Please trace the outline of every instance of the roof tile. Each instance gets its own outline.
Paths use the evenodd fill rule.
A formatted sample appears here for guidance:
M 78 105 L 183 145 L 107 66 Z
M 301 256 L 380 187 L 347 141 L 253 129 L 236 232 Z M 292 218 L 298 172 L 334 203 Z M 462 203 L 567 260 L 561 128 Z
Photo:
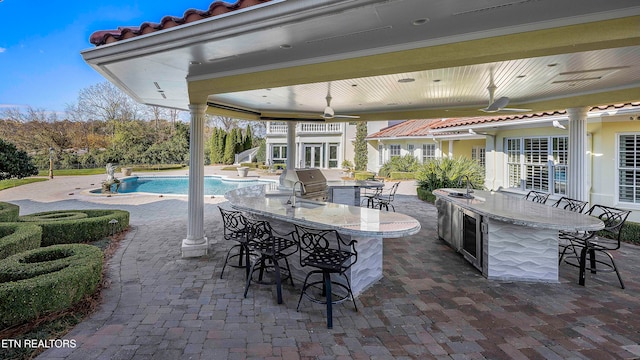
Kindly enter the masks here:
M 220 0 L 216 0 L 210 4 L 209 9 L 205 11 L 204 10 L 190 9 L 186 10 L 182 17 L 168 16 L 163 17 L 159 23 L 146 22 L 137 27 L 120 27 L 114 30 L 102 30 L 94 32 L 90 37 L 90 41 L 93 45 L 98 46 L 104 45 L 142 35 L 148 34 L 153 32 L 170 28 L 205 19 L 252 6 L 271 1 L 272 0 L 238 0 L 233 5 Z

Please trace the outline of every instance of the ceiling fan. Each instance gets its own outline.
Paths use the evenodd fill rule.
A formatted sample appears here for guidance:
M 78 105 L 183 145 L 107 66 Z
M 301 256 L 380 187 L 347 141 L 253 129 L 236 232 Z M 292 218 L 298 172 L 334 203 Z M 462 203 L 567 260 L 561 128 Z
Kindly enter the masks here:
M 331 106 L 331 102 L 332 98 L 330 93 L 331 85 L 329 82 L 328 89 L 326 100 L 327 105 L 325 108 L 323 114 L 321 114 L 321 117 L 326 120 L 337 118 L 355 119 L 360 118 L 360 116 L 350 115 L 338 115 L 336 114 Z
M 478 110 L 488 113 L 492 113 L 504 111 L 509 112 L 525 112 L 532 111 L 532 109 L 508 108 L 506 107 L 510 100 L 508 97 L 501 97 L 494 100 L 495 91 L 497 87 L 494 82 L 493 75 L 493 71 L 490 71 L 490 83 L 487 89 L 489 92 L 489 105 L 485 108 Z

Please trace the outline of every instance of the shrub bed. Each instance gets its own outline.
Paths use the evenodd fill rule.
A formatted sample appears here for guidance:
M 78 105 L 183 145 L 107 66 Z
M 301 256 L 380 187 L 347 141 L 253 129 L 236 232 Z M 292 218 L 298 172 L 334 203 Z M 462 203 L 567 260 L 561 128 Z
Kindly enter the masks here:
M 247 167 L 257 169 L 259 165 L 259 163 L 255 162 L 251 163 L 247 162 L 243 163 L 241 163 L 240 166 L 245 167 Z
M 414 172 L 410 172 L 394 171 L 395 172 L 390 172 L 390 178 L 393 180 L 408 180 L 415 179 L 415 174 Z
M 621 230 L 621 240 L 633 244 L 640 245 L 640 223 L 631 222 L 627 220 Z
M 19 206 L 11 203 L 0 202 L 0 222 L 14 222 L 18 221 L 19 213 Z
M 375 174 L 370 172 L 355 172 L 354 175 L 354 179 L 357 180 L 373 180 L 375 176 Z
M 101 250 L 94 246 L 81 244 L 64 244 L 30 250 L 11 256 L 0 261 L 0 319 L 0 329 L 23 323 L 37 318 L 47 313 L 63 310 L 69 307 L 88 295 L 96 291 L 101 278 L 103 254 Z
M 436 198 L 435 195 L 433 195 L 431 191 L 418 187 L 417 190 L 417 195 L 420 200 L 425 201 L 429 203 L 434 203 Z
M 9 223 L 0 223 L 0 259 L 3 259 L 9 256 L 32 249 L 39 248 L 41 243 L 42 229 L 41 227 L 35 224 Z
M 80 243 L 98 240 L 102 238 L 121 231 L 127 228 L 129 224 L 129 212 L 121 210 L 66 210 L 64 211 L 54 211 L 38 213 L 20 217 L 18 221 L 30 222 L 38 225 L 42 227 L 42 246 L 47 246 L 58 244 Z M 118 220 L 115 225 L 108 224 L 113 219 Z M 71 215 L 79 213 L 83 215 Z M 57 215 L 64 214 L 58 218 Z

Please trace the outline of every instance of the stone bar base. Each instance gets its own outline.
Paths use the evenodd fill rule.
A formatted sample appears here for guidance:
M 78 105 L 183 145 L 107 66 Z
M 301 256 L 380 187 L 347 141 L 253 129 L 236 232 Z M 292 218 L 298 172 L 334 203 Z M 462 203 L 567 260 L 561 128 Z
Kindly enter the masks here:
M 493 219 L 488 219 L 488 241 L 484 241 L 484 247 L 487 258 L 487 270 L 486 277 L 490 279 L 527 281 L 558 282 L 558 231 L 554 230 L 516 225 Z

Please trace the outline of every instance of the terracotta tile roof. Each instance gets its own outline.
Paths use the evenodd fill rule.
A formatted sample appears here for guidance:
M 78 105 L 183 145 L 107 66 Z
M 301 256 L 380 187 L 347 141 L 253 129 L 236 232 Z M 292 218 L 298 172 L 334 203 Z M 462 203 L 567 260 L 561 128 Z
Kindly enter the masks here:
M 431 124 L 438 122 L 440 122 L 440 119 L 433 119 L 429 120 L 409 120 L 390 126 L 368 136 L 367 139 L 396 137 L 403 136 L 401 137 L 418 136 L 424 136 L 428 135 L 431 128 Z
M 541 118 L 549 116 L 567 115 L 567 110 L 557 110 L 557 111 L 512 115 L 505 115 L 463 118 L 436 119 L 420 120 L 408 120 L 381 130 L 368 136 L 367 139 L 390 138 L 396 137 L 429 136 L 431 129 L 444 129 L 449 128 L 454 129 L 455 127 L 489 123 L 503 123 L 509 121 L 526 119 Z M 640 102 L 627 103 L 592 107 L 589 111 L 601 111 L 627 109 L 635 109 L 640 110 Z M 448 134 L 439 131 L 438 135 Z
M 94 32 L 90 37 L 90 42 L 96 46 L 103 45 L 138 36 L 178 26 L 227 13 L 240 9 L 271 1 L 272 0 L 237 0 L 233 5 L 223 1 L 217 0 L 210 5 L 208 10 L 187 9 L 182 17 L 167 16 L 163 17 L 159 23 L 146 22 L 137 27 L 133 26 L 125 27 L 120 27 L 114 30 L 104 30 Z

